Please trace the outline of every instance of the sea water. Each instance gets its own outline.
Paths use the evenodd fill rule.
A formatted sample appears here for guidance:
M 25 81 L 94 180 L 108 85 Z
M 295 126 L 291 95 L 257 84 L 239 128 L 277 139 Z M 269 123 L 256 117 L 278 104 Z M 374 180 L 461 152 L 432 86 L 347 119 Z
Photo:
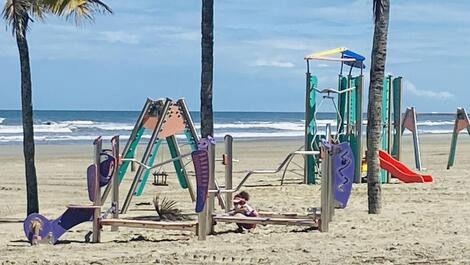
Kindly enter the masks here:
M 34 122 L 35 139 L 37 144 L 66 144 L 89 143 L 98 136 L 102 136 L 106 139 L 118 134 L 124 141 L 128 138 L 134 126 L 139 113 L 138 111 L 40 111 L 35 111 Z M 221 138 L 228 133 L 239 140 L 284 138 L 302 138 L 304 134 L 304 114 L 300 112 L 215 112 L 214 114 L 216 138 Z M 22 143 L 22 137 L 21 111 L 13 110 L 0 110 L 0 144 L 7 144 Z M 448 134 L 452 133 L 455 114 L 438 114 L 426 113 L 418 115 L 418 131 L 422 134 Z M 319 133 L 324 130 L 325 125 L 329 123 L 335 128 L 336 120 L 334 113 L 317 113 Z M 199 112 L 192 112 L 191 114 L 197 131 L 200 127 Z M 149 139 L 151 132 L 147 132 L 142 139 Z M 368 122 L 364 120 L 364 125 Z

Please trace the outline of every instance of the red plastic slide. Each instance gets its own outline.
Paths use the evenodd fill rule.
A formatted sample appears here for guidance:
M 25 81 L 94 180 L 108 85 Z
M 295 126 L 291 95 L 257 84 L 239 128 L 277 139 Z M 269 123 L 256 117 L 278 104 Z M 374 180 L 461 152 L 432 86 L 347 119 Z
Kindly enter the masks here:
M 391 155 L 384 151 L 380 150 L 379 153 L 380 163 L 380 167 L 385 170 L 391 173 L 393 176 L 406 183 L 425 182 L 432 182 L 433 180 L 432 175 L 422 175 L 415 172 L 399 161 L 393 158 Z

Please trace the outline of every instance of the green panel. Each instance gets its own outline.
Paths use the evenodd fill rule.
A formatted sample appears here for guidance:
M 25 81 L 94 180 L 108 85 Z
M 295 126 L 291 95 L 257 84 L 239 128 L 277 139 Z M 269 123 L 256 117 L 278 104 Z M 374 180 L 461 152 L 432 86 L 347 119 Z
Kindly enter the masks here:
M 181 187 L 184 189 L 188 188 L 188 185 L 186 180 L 184 166 L 182 161 L 180 160 L 175 160 L 173 162 L 178 179 Z M 176 148 L 177 143 L 174 141 L 173 137 L 167 137 L 166 140 L 168 144 L 169 150 L 172 158 L 175 158 L 179 156 L 178 152 Z
M 129 141 L 131 141 L 130 147 L 127 152 L 123 154 L 123 158 L 128 158 L 130 159 L 135 157 L 135 152 L 140 140 L 145 130 L 144 126 L 138 130 L 134 139 L 129 139 Z M 121 182 L 125 175 L 130 163 L 130 161 L 123 161 L 119 168 L 118 177 L 119 182 Z
M 315 119 L 314 115 L 316 106 L 316 94 L 315 87 L 317 89 L 318 81 L 316 76 L 310 76 L 309 83 L 308 94 L 309 96 L 307 100 L 308 104 L 306 116 L 306 121 L 308 125 L 306 135 L 306 142 L 305 151 L 313 151 L 312 144 L 310 144 L 314 141 L 314 137 L 316 126 Z M 314 155 L 306 155 L 306 174 L 307 184 L 315 184 L 316 179 L 315 172 L 315 167 L 316 161 Z
M 347 124 L 348 122 L 349 131 L 347 135 L 347 140 L 350 144 L 353 151 L 353 155 L 355 160 L 361 159 L 361 155 L 358 146 L 358 138 L 355 132 L 357 109 L 357 94 L 358 92 L 357 87 L 357 83 L 358 77 L 349 77 L 349 88 L 355 88 L 350 93 L 349 91 L 348 116 L 347 114 L 348 119 Z
M 184 133 L 193 151 L 197 150 L 198 148 L 196 139 L 194 138 L 191 132 L 191 130 L 187 129 L 186 130 L 185 128 Z
M 142 194 L 148 179 L 149 175 L 151 172 L 151 170 L 148 170 L 148 169 L 144 171 L 142 177 L 139 182 L 139 185 L 134 194 L 136 196 L 141 196 L 141 194 Z M 154 163 L 157 156 L 158 150 L 160 146 L 161 142 L 160 140 L 157 140 L 154 144 L 152 151 L 148 159 L 148 162 L 147 162 L 149 166 L 153 166 Z
M 399 77 L 393 80 L 392 96 L 393 100 L 393 116 L 394 122 L 401 122 L 401 110 L 399 109 L 401 104 L 401 78 Z M 396 157 L 397 157 L 399 147 L 398 145 L 398 141 L 397 139 L 401 133 L 396 131 L 396 127 L 394 125 L 393 132 L 393 142 L 392 155 Z
M 356 109 L 357 99 L 356 101 L 357 95 L 357 90 L 355 89 L 352 91 L 348 93 L 350 94 L 349 101 L 349 108 L 348 123 L 350 124 L 354 124 L 356 120 Z M 351 80 L 350 78 L 350 84 L 349 88 L 356 88 L 356 78 L 352 78 Z
M 389 77 L 385 77 L 383 82 L 382 101 L 381 123 L 382 124 L 381 143 L 381 149 L 387 151 L 387 152 L 390 150 L 387 150 L 388 146 L 388 130 L 387 126 L 388 122 L 389 91 L 390 85 L 389 81 Z M 387 181 L 387 173 L 385 170 L 381 170 L 380 179 L 382 183 L 386 183 Z

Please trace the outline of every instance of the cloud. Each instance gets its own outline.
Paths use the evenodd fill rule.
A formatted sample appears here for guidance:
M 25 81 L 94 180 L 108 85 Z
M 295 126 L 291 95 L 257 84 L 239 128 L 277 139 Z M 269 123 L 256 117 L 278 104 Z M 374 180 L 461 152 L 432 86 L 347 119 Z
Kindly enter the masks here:
M 295 67 L 295 64 L 291 62 L 275 61 L 258 60 L 254 62 L 253 66 L 260 67 L 270 67 L 287 68 L 291 68 Z
M 446 91 L 440 91 L 438 92 L 430 90 L 422 89 L 418 89 L 414 84 L 409 81 L 405 81 L 404 84 L 404 89 L 409 92 L 417 96 L 419 96 L 431 98 L 444 100 L 446 99 L 453 98 L 454 94 L 451 93 Z
M 135 44 L 139 44 L 140 40 L 139 36 L 136 35 L 131 33 L 120 31 L 104 31 L 106 32 L 101 32 L 102 35 L 106 41 L 113 43 Z

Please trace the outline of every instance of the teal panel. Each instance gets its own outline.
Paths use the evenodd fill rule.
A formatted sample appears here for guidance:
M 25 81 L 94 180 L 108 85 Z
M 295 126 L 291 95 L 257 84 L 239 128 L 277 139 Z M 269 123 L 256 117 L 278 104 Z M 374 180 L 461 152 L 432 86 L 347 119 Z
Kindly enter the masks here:
M 147 170 L 144 170 L 142 177 L 139 181 L 139 185 L 134 194 L 136 196 L 141 196 L 141 194 L 142 194 L 146 184 L 151 171 L 152 170 Z M 147 165 L 152 166 L 153 166 L 154 163 L 157 156 L 158 150 L 161 144 L 161 140 L 157 140 L 154 144 L 152 151 L 148 159 Z
M 309 97 L 307 100 L 308 104 L 306 116 L 308 126 L 307 129 L 306 139 L 306 143 L 309 143 L 305 147 L 305 151 L 313 151 L 312 145 L 311 143 L 315 140 L 314 136 L 316 128 L 316 123 L 314 115 L 316 107 L 316 93 L 315 89 L 318 85 L 318 80 L 316 76 L 310 76 L 309 83 L 308 93 Z M 314 184 L 316 180 L 315 171 L 315 167 L 316 161 L 314 155 L 306 155 L 306 176 L 307 184 Z
M 123 158 L 126 158 L 131 159 L 135 157 L 135 152 L 140 140 L 145 130 L 144 126 L 138 130 L 134 139 L 129 139 L 129 141 L 131 141 L 130 147 L 127 152 L 123 154 Z M 119 168 L 118 177 L 119 182 L 121 182 L 125 175 L 130 163 L 130 161 L 123 161 Z
M 381 122 L 382 126 L 381 141 L 381 149 L 386 151 L 389 152 L 389 150 L 387 150 L 388 146 L 388 130 L 387 126 L 388 122 L 388 113 L 389 109 L 388 108 L 390 83 L 390 79 L 389 77 L 385 77 L 383 82 L 382 101 Z M 380 179 L 382 183 L 386 183 L 387 181 L 387 173 L 385 170 L 381 170 Z
M 190 145 L 192 150 L 194 151 L 198 149 L 197 142 L 197 141 L 193 136 L 190 129 L 185 129 L 184 132 L 185 135 L 187 140 Z
M 400 77 L 393 79 L 392 85 L 393 111 L 393 115 L 394 123 L 396 122 L 401 123 L 401 110 L 399 109 L 401 105 L 401 96 L 402 98 L 401 91 L 402 91 L 401 86 L 401 77 Z M 393 131 L 393 142 L 392 155 L 396 157 L 397 157 L 399 148 L 397 139 L 401 133 L 401 132 L 396 131 L 396 126 L 394 126 Z
M 180 160 L 175 160 L 173 162 L 178 179 L 181 187 L 184 189 L 188 188 L 188 185 L 186 179 L 184 167 L 183 162 Z M 174 158 L 178 157 L 180 155 L 177 150 L 176 147 L 177 143 L 172 136 L 166 138 L 171 157 Z

